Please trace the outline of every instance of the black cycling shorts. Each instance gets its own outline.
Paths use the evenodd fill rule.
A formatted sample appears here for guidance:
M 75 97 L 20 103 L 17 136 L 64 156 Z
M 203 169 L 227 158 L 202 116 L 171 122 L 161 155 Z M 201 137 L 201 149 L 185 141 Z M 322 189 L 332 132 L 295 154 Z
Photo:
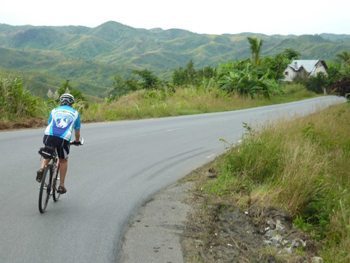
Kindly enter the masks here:
M 69 152 L 70 150 L 70 142 L 59 137 L 48 135 L 44 135 L 43 142 L 46 146 L 50 146 L 55 148 L 57 150 L 58 156 L 61 159 L 68 159 Z

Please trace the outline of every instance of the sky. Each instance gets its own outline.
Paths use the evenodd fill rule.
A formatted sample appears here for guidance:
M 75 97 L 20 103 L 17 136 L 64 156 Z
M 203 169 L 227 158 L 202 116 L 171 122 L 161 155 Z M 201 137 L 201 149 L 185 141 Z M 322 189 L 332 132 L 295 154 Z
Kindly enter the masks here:
M 329 33 L 340 34 L 350 34 L 350 0 L 320 0 L 316 1 L 308 0 L 292 0 L 288 1 L 274 0 L 135 0 L 2 0 L 0 7 L 0 23 L 12 25 L 56 26 L 77 25 L 91 27 L 95 27 L 109 21 L 115 21 L 136 28 L 143 28 L 147 29 L 156 28 L 168 29 L 173 28 L 183 29 L 202 34 L 235 34 L 244 32 L 261 33 L 269 35 L 278 34 L 285 35 L 292 34 L 296 35 Z

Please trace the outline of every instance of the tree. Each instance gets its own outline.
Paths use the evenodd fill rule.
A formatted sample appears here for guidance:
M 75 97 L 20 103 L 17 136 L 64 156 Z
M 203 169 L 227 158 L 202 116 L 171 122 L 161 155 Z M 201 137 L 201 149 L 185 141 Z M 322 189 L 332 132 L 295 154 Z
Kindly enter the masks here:
M 113 87 L 111 91 L 109 91 L 109 99 L 112 100 L 126 94 L 130 91 L 130 88 L 127 82 L 124 78 L 119 75 L 115 75 L 113 81 Z
M 181 86 L 187 84 L 187 80 L 186 71 L 181 67 L 179 68 L 174 70 L 172 76 L 172 83 L 176 86 Z
M 269 78 L 276 79 L 274 80 L 279 80 L 283 78 L 284 76 L 284 71 L 287 66 L 291 61 L 291 58 L 295 56 L 297 54 L 293 53 L 293 54 L 288 51 L 283 51 L 285 52 L 280 53 L 273 57 L 267 57 L 263 58 L 260 62 L 260 63 L 259 67 L 264 75 L 267 71 L 269 74 Z
M 59 95 L 58 97 L 65 93 L 69 93 L 73 95 L 76 100 L 85 100 L 85 98 L 80 90 L 73 88 L 70 83 L 70 80 L 66 80 L 62 85 L 57 91 L 58 95 Z
M 227 74 L 220 77 L 219 83 L 220 87 L 228 92 L 234 92 L 242 96 L 249 96 L 253 98 L 257 95 L 262 95 L 265 97 L 269 98 L 272 93 L 278 91 L 279 86 L 275 80 L 269 77 L 269 71 L 265 72 L 265 74 L 261 74 L 261 70 L 255 66 L 253 66 L 250 62 L 246 62 L 244 68 L 241 68 L 242 64 L 236 64 L 240 67 L 234 69 Z
M 210 79 L 216 76 L 216 69 L 209 66 L 207 66 L 202 69 L 197 71 L 198 78 L 203 79 Z
M 247 38 L 250 44 L 251 53 L 252 57 L 252 64 L 254 65 L 258 65 L 260 61 L 260 55 L 261 49 L 263 42 L 261 39 L 249 37 Z
M 288 48 L 286 49 L 282 52 L 282 55 L 288 59 L 289 60 L 298 59 L 300 57 L 300 53 L 299 52 L 294 50 L 295 49 Z
M 152 72 L 146 69 L 144 70 L 134 70 L 133 73 L 137 75 L 141 78 L 141 87 L 144 89 L 156 89 L 160 81 Z
M 63 82 L 61 86 L 58 90 L 58 92 L 59 96 L 60 96 L 65 93 L 69 93 L 72 88 L 69 82 L 71 80 L 65 80 L 67 81 Z
M 348 65 L 350 65 L 350 52 L 344 51 L 341 53 L 337 54 L 337 58 L 341 61 L 341 63 Z
M 172 76 L 173 84 L 178 86 L 187 85 L 191 85 L 198 84 L 199 82 L 198 76 L 198 72 L 195 70 L 193 61 L 191 59 L 187 64 L 185 68 L 183 68 L 181 67 L 175 70 L 174 71 Z
M 70 80 L 66 80 L 62 85 L 57 91 L 58 95 L 58 99 L 62 94 L 67 93 L 69 93 L 73 95 L 75 99 L 74 107 L 81 113 L 82 113 L 84 109 L 88 108 L 88 103 L 87 103 L 83 94 L 80 90 L 73 88 L 70 84 Z
M 326 93 L 326 88 L 328 85 L 328 81 L 327 77 L 323 72 L 319 73 L 316 76 L 312 77 L 312 76 L 307 79 L 305 84 L 307 89 L 317 93 Z
M 198 81 L 196 79 L 197 73 L 194 67 L 194 64 L 192 60 L 190 60 L 187 65 L 185 71 L 186 71 L 187 79 L 189 84 L 194 84 Z
M 337 54 L 337 58 L 340 60 L 340 64 L 331 64 L 329 68 L 328 69 L 328 77 L 329 81 L 328 82 L 329 84 L 328 89 L 332 92 L 334 92 L 342 96 L 346 96 L 349 100 L 350 88 L 350 53 L 346 51 L 342 51 L 344 52 Z

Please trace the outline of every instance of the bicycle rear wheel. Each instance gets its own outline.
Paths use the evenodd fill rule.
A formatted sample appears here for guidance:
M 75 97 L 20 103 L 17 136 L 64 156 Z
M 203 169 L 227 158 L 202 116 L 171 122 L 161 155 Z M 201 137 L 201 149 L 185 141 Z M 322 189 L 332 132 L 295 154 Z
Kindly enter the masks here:
M 50 196 L 51 191 L 51 187 L 52 169 L 52 165 L 49 165 L 44 168 L 44 169 L 39 192 L 39 209 L 40 213 L 44 213 L 46 209 Z
M 56 203 L 57 202 L 60 196 L 61 195 L 57 192 L 58 188 L 59 184 L 60 185 L 59 168 L 59 164 L 58 163 L 56 170 L 54 172 L 53 189 L 52 188 L 53 192 L 53 199 Z

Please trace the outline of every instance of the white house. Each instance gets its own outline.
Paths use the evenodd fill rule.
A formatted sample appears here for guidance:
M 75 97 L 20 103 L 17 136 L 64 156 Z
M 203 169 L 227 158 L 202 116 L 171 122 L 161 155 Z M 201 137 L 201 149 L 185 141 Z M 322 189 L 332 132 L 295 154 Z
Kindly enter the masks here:
M 291 64 L 290 63 L 284 71 L 284 81 L 292 81 L 296 78 L 299 77 L 304 78 L 312 76 L 317 76 L 318 73 L 322 73 L 326 75 L 327 77 L 327 66 L 324 60 L 293 60 Z

